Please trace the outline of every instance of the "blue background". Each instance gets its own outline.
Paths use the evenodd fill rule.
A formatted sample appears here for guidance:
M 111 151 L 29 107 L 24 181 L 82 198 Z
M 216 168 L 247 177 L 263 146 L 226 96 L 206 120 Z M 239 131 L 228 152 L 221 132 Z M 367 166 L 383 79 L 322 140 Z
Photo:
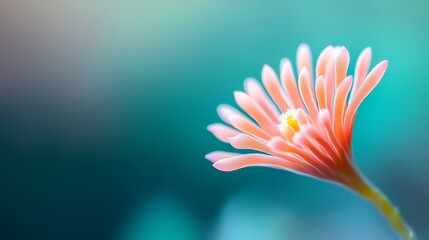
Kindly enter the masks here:
M 200 1 L 138 1 L 134 0 L 114 1 L 55 1 L 51 0 L 19 1 L 0 2 L 0 239 L 115 239 L 119 240 L 208 239 L 212 240 L 255 239 L 397 239 L 387 223 L 372 205 L 343 188 L 283 171 L 265 168 L 250 168 L 230 173 L 218 172 L 203 156 L 210 151 L 229 148 L 206 131 L 206 125 L 218 121 L 216 106 L 221 103 L 233 103 L 233 91 L 242 89 L 243 80 L 248 77 L 259 78 L 263 64 L 268 63 L 277 70 L 282 57 L 295 58 L 296 49 L 301 42 L 309 43 L 315 58 L 326 45 L 345 45 L 349 50 L 353 67 L 359 52 L 369 45 L 373 50 L 373 64 L 388 58 L 389 67 L 383 80 L 360 107 L 354 128 L 353 147 L 357 164 L 367 176 L 391 198 L 421 239 L 429 239 L 429 188 L 427 146 L 429 112 L 427 96 L 427 58 L 429 51 L 428 2 L 396 0 L 368 1 Z

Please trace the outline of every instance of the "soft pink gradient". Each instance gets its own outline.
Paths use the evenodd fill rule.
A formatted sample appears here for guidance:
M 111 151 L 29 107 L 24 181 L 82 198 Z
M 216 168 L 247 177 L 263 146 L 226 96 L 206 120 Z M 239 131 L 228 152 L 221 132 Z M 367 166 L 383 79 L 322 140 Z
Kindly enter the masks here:
M 237 149 L 254 150 L 258 153 L 244 154 L 217 151 L 207 154 L 206 158 L 213 162 L 213 166 L 222 171 L 231 171 L 250 166 L 264 166 L 283 169 L 325 180 L 332 181 L 353 187 L 359 174 L 354 165 L 351 155 L 351 144 L 353 125 L 358 107 L 379 82 L 384 74 L 388 64 L 387 60 L 380 62 L 368 73 L 371 62 L 371 48 L 364 49 L 358 58 L 354 76 L 347 76 L 347 72 L 350 61 L 350 55 L 345 47 L 335 47 L 329 46 L 322 51 L 317 61 L 315 72 L 313 69 L 311 52 L 307 44 L 301 44 L 298 49 L 296 58 L 298 77 L 294 74 L 291 62 L 287 59 L 283 59 L 281 63 L 280 80 L 271 66 L 265 65 L 262 70 L 262 85 L 254 79 L 246 79 L 244 85 L 245 92 L 235 91 L 234 96 L 238 105 L 251 119 L 233 107 L 223 104 L 218 107 L 218 113 L 222 120 L 230 126 L 218 123 L 208 126 L 208 130 L 214 134 L 218 139 L 229 144 Z M 296 109 L 296 118 L 299 128 L 298 132 L 292 127 L 280 121 L 280 114 L 285 112 L 289 109 Z

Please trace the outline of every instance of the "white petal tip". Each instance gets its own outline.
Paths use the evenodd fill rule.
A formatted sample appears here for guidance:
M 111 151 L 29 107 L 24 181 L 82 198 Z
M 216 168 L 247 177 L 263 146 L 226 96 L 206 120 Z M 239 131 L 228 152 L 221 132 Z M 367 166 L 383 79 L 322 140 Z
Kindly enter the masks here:
M 221 171 L 228 172 L 236 170 L 235 168 L 231 168 L 231 167 L 228 163 L 223 160 L 221 160 L 213 164 L 213 167 Z
M 371 47 L 366 47 L 363 51 L 363 52 L 371 54 L 372 50 Z
M 299 73 L 299 76 L 303 75 L 301 76 L 306 76 L 306 78 L 309 74 L 309 73 L 306 67 L 304 66 Z
M 215 159 L 215 153 L 213 152 L 211 153 L 209 153 L 205 155 L 205 159 L 206 159 L 212 162 L 216 162 L 215 161 L 214 157 Z
M 211 124 L 207 126 L 206 129 L 211 132 L 212 132 L 215 127 L 216 129 L 216 124 Z
M 245 96 L 246 96 L 246 94 L 240 91 L 235 91 L 233 92 L 235 99 L 241 98 Z
M 309 45 L 305 43 L 301 43 L 298 47 L 298 51 L 304 51 L 302 50 L 309 51 Z
M 274 71 L 271 66 L 270 66 L 266 64 L 265 64 L 262 69 L 262 77 L 263 79 L 271 76 L 274 74 Z

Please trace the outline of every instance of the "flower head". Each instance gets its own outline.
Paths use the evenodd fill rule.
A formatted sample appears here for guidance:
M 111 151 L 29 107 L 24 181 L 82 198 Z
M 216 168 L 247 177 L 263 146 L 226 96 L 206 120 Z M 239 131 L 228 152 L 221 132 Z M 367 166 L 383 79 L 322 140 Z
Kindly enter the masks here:
M 315 71 L 313 71 L 311 54 L 307 45 L 302 45 L 298 48 L 297 57 L 298 80 L 297 82 L 290 61 L 286 59 L 281 62 L 280 82 L 272 67 L 265 65 L 262 70 L 263 88 L 255 79 L 247 79 L 244 84 L 245 92 L 234 92 L 235 100 L 245 114 L 228 105 L 220 105 L 217 110 L 221 118 L 227 125 L 217 123 L 207 127 L 219 140 L 229 143 L 236 149 L 254 150 L 258 153 L 249 153 L 243 154 L 219 151 L 207 154 L 206 158 L 212 161 L 215 168 L 224 171 L 231 171 L 249 166 L 263 166 L 283 169 L 340 184 L 352 190 L 372 202 L 387 219 L 392 227 L 406 240 L 415 240 L 416 236 L 412 228 L 407 225 L 400 215 L 398 209 L 393 206 L 382 193 L 366 180 L 354 165 L 351 153 L 351 144 L 353 125 L 358 107 L 369 93 L 375 88 L 386 71 L 387 61 L 380 62 L 370 72 L 371 51 L 368 47 L 360 55 L 356 64 L 354 77 L 347 75 L 350 57 L 346 48 L 329 46 L 323 50 L 317 61 Z M 317 78 L 314 84 L 313 75 Z
M 208 130 L 212 132 L 219 140 L 230 144 L 237 149 L 255 150 L 257 152 L 243 154 L 219 151 L 207 154 L 206 158 L 214 162 L 214 167 L 223 171 L 231 171 L 249 166 L 265 166 L 283 169 L 353 187 L 361 182 L 358 172 L 354 166 L 351 154 L 351 144 L 353 125 L 358 107 L 364 99 L 375 87 L 379 82 L 387 69 L 387 61 L 382 61 L 369 71 L 371 60 L 371 52 L 370 48 L 365 49 L 358 58 L 354 76 L 346 76 L 350 60 L 349 53 L 345 47 L 335 47 L 329 46 L 322 51 L 317 61 L 315 71 L 313 71 L 312 59 L 309 47 L 304 44 L 298 48 L 297 57 L 297 66 L 298 78 L 296 79 L 291 62 L 287 59 L 282 60 L 281 67 L 280 80 L 272 68 L 265 64 L 262 70 L 262 86 L 254 79 L 247 79 L 244 84 L 245 92 L 235 91 L 234 96 L 238 105 L 246 114 L 228 105 L 219 105 L 218 112 L 221 118 L 227 125 L 218 123 L 208 126 Z

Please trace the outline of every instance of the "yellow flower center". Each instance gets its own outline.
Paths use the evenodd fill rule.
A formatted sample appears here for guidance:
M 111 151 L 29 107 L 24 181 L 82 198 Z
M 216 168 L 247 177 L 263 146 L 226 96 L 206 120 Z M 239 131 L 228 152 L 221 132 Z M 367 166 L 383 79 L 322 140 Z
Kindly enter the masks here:
M 291 127 L 296 131 L 299 131 L 299 127 L 297 119 L 297 111 L 293 109 L 288 109 L 286 112 L 281 114 L 280 119 L 282 123 L 283 124 L 287 125 Z

